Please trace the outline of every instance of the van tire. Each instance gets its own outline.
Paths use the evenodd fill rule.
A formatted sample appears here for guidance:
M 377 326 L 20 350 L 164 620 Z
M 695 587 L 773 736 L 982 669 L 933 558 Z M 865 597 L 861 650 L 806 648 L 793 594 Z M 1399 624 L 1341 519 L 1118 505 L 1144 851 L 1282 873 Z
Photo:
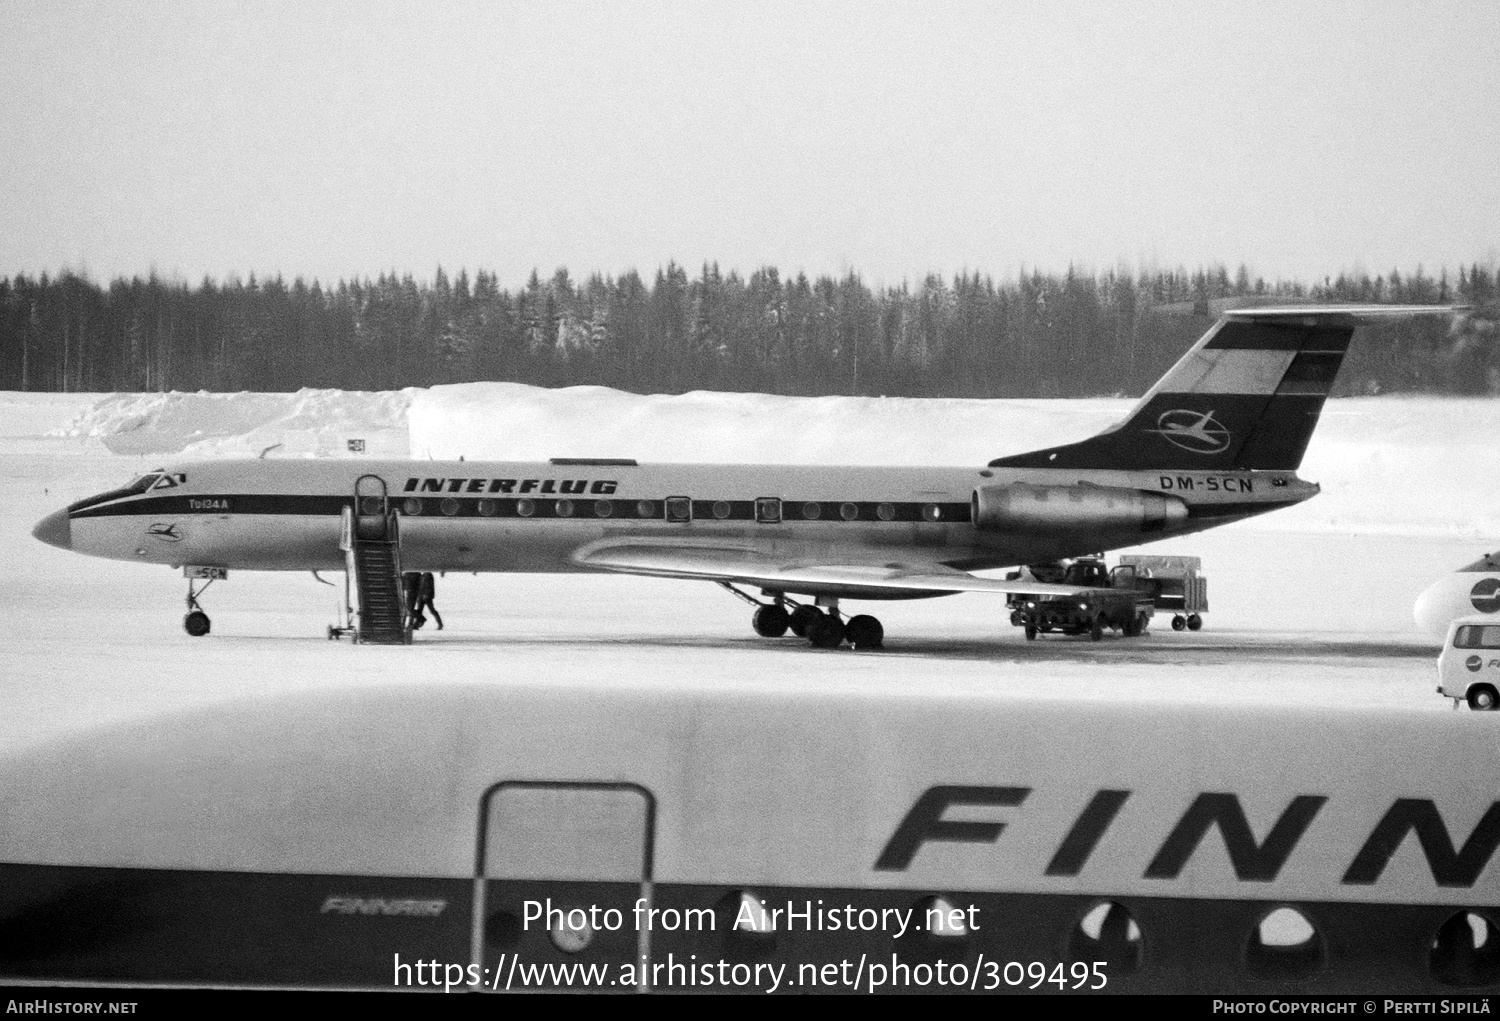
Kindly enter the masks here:
M 1486 684 L 1482 684 L 1471 687 L 1466 698 L 1472 711 L 1494 711 L 1500 704 L 1500 696 L 1498 696 L 1495 688 Z

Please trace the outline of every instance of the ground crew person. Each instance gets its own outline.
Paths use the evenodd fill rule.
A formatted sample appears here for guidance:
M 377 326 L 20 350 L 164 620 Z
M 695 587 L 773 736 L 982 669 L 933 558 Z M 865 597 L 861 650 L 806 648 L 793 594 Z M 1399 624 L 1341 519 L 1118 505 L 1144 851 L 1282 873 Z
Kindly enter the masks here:
M 423 572 L 420 577 L 417 599 L 415 605 L 415 618 L 414 627 L 420 627 L 425 621 L 423 614 L 424 609 L 430 612 L 436 623 L 438 630 L 442 630 L 444 626 L 441 616 L 434 603 L 435 589 L 435 578 L 431 572 Z

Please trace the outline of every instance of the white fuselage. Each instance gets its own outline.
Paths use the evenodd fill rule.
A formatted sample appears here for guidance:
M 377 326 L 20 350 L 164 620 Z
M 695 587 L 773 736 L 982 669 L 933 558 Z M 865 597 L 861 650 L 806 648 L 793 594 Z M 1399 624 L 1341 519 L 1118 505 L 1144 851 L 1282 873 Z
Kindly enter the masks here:
M 262 459 L 172 465 L 168 484 L 142 493 L 80 501 L 68 514 L 72 550 L 91 555 L 153 563 L 261 570 L 334 570 L 344 566 L 339 541 L 341 511 L 357 499 L 385 492 L 385 504 L 400 516 L 403 566 L 422 571 L 575 572 L 579 551 L 621 537 L 733 540 L 767 556 L 851 564 L 917 560 L 975 569 L 1048 561 L 1195 531 L 1302 501 L 1318 490 L 1289 472 L 1138 472 L 1097 470 L 766 466 L 679 464 L 546 463 Z M 1018 485 L 1073 488 L 1080 495 L 1097 486 L 1168 495 L 1186 504 L 1187 516 L 1155 529 L 1062 521 L 1047 529 L 985 530 L 974 527 L 969 503 L 976 487 Z M 380 511 L 372 502 L 358 512 Z

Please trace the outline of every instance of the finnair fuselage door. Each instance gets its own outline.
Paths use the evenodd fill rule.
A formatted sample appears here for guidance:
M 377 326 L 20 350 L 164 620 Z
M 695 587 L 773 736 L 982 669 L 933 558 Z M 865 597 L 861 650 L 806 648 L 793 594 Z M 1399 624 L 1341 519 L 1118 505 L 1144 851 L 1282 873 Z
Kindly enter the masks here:
M 594 967 L 616 991 L 628 965 L 640 976 L 649 954 L 648 929 L 635 923 L 650 908 L 655 804 L 649 791 L 634 784 L 512 781 L 492 787 L 483 800 L 476 901 L 473 958 L 487 990 L 558 988 L 558 970 L 545 970 L 538 985 L 536 969 L 552 965 Z

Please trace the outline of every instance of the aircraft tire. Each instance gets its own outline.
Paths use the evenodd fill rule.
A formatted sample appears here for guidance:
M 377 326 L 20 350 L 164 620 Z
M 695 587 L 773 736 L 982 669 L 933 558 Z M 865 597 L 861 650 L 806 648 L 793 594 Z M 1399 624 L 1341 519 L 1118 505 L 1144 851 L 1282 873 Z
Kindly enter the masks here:
M 194 610 L 185 615 L 183 622 L 184 629 L 190 636 L 201 637 L 209 634 L 211 627 L 211 621 L 207 614 L 199 610 Z
M 1181 615 L 1174 615 L 1171 622 L 1172 629 L 1175 631 L 1183 631 L 1187 625 L 1186 619 Z
M 808 637 L 808 630 L 812 621 L 823 616 L 823 612 L 814 606 L 802 605 L 795 608 L 789 616 L 789 629 L 798 637 Z
M 1477 685 L 1468 692 L 1467 701 L 1472 711 L 1493 711 L 1500 707 L 1500 698 L 1497 694 L 1496 689 L 1488 685 Z
M 768 638 L 776 638 L 784 636 L 790 627 L 790 616 L 782 607 L 775 605 L 763 605 L 754 611 L 751 624 L 758 635 Z
M 849 620 L 845 626 L 845 637 L 856 650 L 867 650 L 880 648 L 883 643 L 883 627 L 876 617 L 869 615 L 856 615 Z
M 1090 624 L 1089 631 L 1091 640 L 1096 642 L 1102 640 L 1104 629 L 1104 618 L 1102 614 L 1094 616 Z
M 807 637 L 812 644 L 819 648 L 832 649 L 837 648 L 843 643 L 845 636 L 845 626 L 836 616 L 821 614 L 809 624 L 807 630 Z
M 1200 615 L 1195 613 L 1188 616 L 1186 621 L 1186 625 L 1188 629 L 1195 632 L 1201 629 L 1203 621 Z

